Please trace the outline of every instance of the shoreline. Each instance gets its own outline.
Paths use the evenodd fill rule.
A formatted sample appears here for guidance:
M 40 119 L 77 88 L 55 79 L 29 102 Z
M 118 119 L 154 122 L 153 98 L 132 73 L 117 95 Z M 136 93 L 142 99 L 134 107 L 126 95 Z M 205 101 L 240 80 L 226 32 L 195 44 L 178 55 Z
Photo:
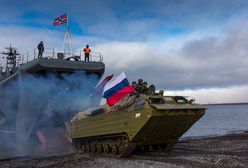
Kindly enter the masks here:
M 224 134 L 213 134 L 201 136 L 185 136 L 187 137 L 181 136 L 183 137 L 179 138 L 179 141 L 190 140 L 197 140 L 211 138 L 226 137 L 236 135 L 242 134 L 246 134 L 247 133 L 248 135 L 248 130 L 239 130 L 237 131 L 231 131 Z
M 160 168 L 164 167 L 173 168 L 186 168 L 191 167 L 195 168 L 202 167 L 216 167 L 220 168 L 233 167 L 248 167 L 248 131 L 241 132 L 231 133 L 220 136 L 209 137 L 194 139 L 181 140 L 169 151 L 136 151 L 127 158 L 114 158 L 101 156 L 94 154 L 84 154 L 74 153 L 67 155 L 59 155 L 47 158 L 42 158 L 18 160 L 1 161 L 0 167 L 42 167 L 46 168 L 51 167 L 85 167 L 92 168 L 99 167 L 122 168 L 130 167 L 144 168 L 142 167 L 151 168 Z
M 248 102 L 243 102 L 239 103 L 208 103 L 203 105 L 210 105 L 208 106 L 217 105 L 248 105 Z

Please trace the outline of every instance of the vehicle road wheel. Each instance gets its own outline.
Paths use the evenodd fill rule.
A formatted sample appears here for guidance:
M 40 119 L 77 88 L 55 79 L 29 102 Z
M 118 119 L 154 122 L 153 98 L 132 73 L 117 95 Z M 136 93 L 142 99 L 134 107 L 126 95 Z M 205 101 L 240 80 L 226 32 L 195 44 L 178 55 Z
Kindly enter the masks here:
M 120 145 L 118 149 L 119 154 L 122 155 L 125 151 L 125 147 L 122 145 Z
M 96 148 L 94 144 L 91 144 L 90 146 L 90 150 L 93 154 L 94 153 L 96 152 Z
M 98 144 L 96 148 L 97 148 L 96 151 L 97 149 L 97 153 L 102 153 L 103 149 L 102 150 L 102 145 Z
M 103 147 L 104 153 L 107 154 L 110 152 L 109 145 L 105 144 Z
M 116 145 L 112 145 L 111 150 L 113 155 L 117 155 L 118 151 L 118 149 Z
M 88 145 L 86 145 L 86 152 L 89 153 L 90 151 L 90 146 Z
M 86 146 L 84 145 L 82 145 L 81 148 L 80 148 L 82 153 L 85 153 L 86 151 Z

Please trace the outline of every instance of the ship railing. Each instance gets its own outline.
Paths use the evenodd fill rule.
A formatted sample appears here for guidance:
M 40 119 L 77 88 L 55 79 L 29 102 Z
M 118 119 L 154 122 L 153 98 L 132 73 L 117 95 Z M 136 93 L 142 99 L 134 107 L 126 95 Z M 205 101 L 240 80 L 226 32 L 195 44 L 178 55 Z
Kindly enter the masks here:
M 99 52 L 91 52 L 90 55 L 89 59 L 92 63 L 92 61 L 101 62 L 103 61 L 103 55 Z
M 67 52 L 62 50 L 57 50 L 53 48 L 45 48 L 43 54 L 42 58 L 53 59 L 66 59 L 72 57 L 76 58 L 81 61 L 84 61 L 84 52 L 81 50 L 80 50 L 76 53 Z M 30 51 L 25 54 L 27 55 L 22 55 L 18 57 L 21 57 L 16 60 L 20 63 L 19 64 L 25 63 L 31 61 L 35 59 L 38 59 L 38 50 L 36 49 L 32 50 L 34 51 Z M 103 60 L 103 55 L 99 52 L 91 52 L 90 54 L 89 61 L 92 62 L 102 62 Z

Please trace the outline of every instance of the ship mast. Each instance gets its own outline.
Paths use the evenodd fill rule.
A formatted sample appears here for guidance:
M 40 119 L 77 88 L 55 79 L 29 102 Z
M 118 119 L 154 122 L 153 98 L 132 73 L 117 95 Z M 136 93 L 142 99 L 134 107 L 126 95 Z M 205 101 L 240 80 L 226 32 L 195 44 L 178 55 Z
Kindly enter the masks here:
M 11 44 L 10 47 L 6 47 L 4 48 L 8 51 L 6 52 L 2 52 L 2 54 L 7 55 L 6 60 L 7 60 L 6 63 L 5 71 L 15 72 L 17 68 L 16 61 L 17 63 L 16 59 L 17 61 L 17 56 L 21 54 L 17 53 L 16 48 L 11 47 Z
M 67 26 L 64 38 L 63 49 L 63 50 L 67 59 L 68 55 L 70 58 L 70 56 L 74 56 L 73 50 L 72 47 L 72 38 L 69 26 L 69 20 L 68 11 L 67 14 L 67 20 L 66 24 Z

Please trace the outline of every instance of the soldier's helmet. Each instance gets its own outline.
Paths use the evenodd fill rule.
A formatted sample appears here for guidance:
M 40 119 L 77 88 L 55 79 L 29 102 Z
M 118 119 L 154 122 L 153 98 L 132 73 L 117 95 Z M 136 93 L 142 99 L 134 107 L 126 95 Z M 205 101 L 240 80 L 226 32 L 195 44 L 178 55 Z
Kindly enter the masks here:
M 138 82 L 140 85 L 143 81 L 143 79 L 139 79 Z
M 152 95 L 155 94 L 155 86 L 153 84 L 149 86 L 148 91 L 148 95 Z
M 159 93 L 161 95 L 163 95 L 164 94 L 164 90 L 160 90 Z
M 135 87 L 137 84 L 134 80 L 132 83 L 132 87 Z

